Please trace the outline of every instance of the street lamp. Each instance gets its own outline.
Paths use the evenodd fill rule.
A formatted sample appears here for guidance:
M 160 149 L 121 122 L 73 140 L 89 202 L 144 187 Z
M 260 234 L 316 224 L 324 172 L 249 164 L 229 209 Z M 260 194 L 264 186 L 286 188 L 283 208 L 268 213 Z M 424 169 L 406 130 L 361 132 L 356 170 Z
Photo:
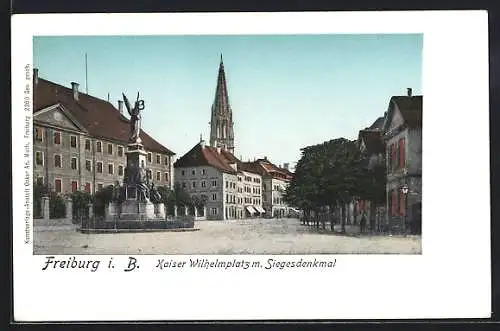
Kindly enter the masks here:
M 404 215 L 403 230 L 406 235 L 407 212 L 407 199 L 409 188 L 407 184 L 405 184 L 402 188 L 402 193 L 403 193 L 405 198 L 404 201 L 405 202 Z

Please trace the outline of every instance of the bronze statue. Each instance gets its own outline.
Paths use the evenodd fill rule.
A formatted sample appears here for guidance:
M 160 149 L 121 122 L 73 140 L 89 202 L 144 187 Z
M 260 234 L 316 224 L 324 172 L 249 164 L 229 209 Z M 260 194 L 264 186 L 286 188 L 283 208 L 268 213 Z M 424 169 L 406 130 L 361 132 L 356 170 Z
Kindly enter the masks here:
M 139 199 L 142 201 L 149 201 L 150 196 L 149 187 L 148 183 L 149 181 L 147 174 L 147 173 L 144 167 L 139 167 L 138 171 L 137 172 L 136 183 L 135 183 L 139 193 Z
M 130 116 L 130 133 L 131 135 L 130 140 L 133 142 L 139 142 L 141 141 L 139 136 L 140 132 L 141 120 L 141 116 L 140 111 L 144 109 L 144 100 L 139 100 L 139 91 L 137 95 L 137 100 L 136 100 L 133 108 L 124 93 L 122 93 L 125 105 Z
M 162 197 L 160 193 L 156 187 L 155 186 L 153 182 L 151 183 L 150 196 L 151 202 L 155 203 L 161 203 Z

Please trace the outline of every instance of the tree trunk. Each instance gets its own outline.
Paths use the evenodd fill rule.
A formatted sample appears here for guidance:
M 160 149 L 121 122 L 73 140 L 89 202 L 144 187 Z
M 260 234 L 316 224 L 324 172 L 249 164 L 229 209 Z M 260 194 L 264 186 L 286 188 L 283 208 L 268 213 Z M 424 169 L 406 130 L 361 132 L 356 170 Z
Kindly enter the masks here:
M 345 233 L 346 229 L 345 230 L 346 221 L 345 216 L 346 218 L 346 207 L 345 203 L 342 203 L 341 210 L 341 232 Z
M 375 205 L 374 201 L 370 201 L 370 228 L 371 232 L 375 232 L 376 224 L 376 203 Z

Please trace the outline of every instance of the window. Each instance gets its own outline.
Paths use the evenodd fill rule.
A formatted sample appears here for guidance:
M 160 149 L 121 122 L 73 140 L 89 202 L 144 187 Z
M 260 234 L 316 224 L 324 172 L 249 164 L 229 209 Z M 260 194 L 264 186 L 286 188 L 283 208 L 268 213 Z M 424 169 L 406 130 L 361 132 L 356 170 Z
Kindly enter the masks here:
M 98 191 L 102 190 L 103 188 L 103 184 L 102 183 L 98 183 L 97 186 Z
M 230 195 L 226 194 L 226 203 L 229 203 L 229 196 Z
M 118 170 L 118 174 L 119 176 L 123 176 L 124 169 L 122 165 L 119 165 Z
M 54 183 L 55 191 L 55 192 L 60 193 L 62 192 L 62 180 L 60 179 L 55 179 Z
M 211 208 L 210 211 L 211 211 L 211 215 L 217 215 L 217 208 Z
M 167 183 L 169 180 L 169 174 L 170 173 L 166 172 L 164 174 L 164 179 Z
M 217 181 L 216 180 L 212 180 L 212 187 L 216 187 L 217 185 Z
M 123 155 L 123 148 L 122 146 L 118 146 L 118 150 L 117 152 L 119 157 L 122 157 Z
M 35 134 L 34 134 L 36 142 L 37 141 L 38 141 L 42 142 L 43 140 L 44 131 L 43 128 L 36 127 L 35 130 Z
M 149 170 L 146 170 L 147 177 L 148 179 L 152 179 L 152 171 L 148 169 Z
M 168 155 L 167 157 L 165 157 L 164 161 L 166 166 L 167 165 L 169 164 L 169 160 Z
M 54 167 L 59 168 L 63 167 L 62 166 L 62 162 L 61 158 L 62 159 L 61 155 L 54 155 Z
M 147 153 L 147 160 L 148 162 L 152 162 L 152 153 Z
M 57 131 L 55 132 L 54 133 L 54 139 L 53 141 L 55 145 L 60 145 L 61 143 L 61 132 Z
M 194 180 L 192 183 L 192 187 L 193 189 L 196 188 L 196 183 Z
M 38 185 L 43 185 L 44 183 L 44 177 L 37 177 L 36 182 Z
M 77 146 L 77 137 L 72 135 L 70 137 L 70 144 L 71 148 L 76 148 Z
M 71 169 L 76 170 L 77 170 L 77 158 L 75 157 L 71 157 Z
M 212 200 L 215 201 L 217 200 L 217 195 L 218 194 L 214 193 L 212 195 Z
M 89 151 L 91 150 L 91 146 L 90 139 L 85 139 L 85 150 L 89 150 Z
M 206 187 L 206 182 L 204 181 L 201 182 L 201 187 L 204 188 Z
M 156 180 L 159 181 L 161 180 L 161 173 L 162 172 L 158 171 L 156 173 Z
M 98 163 L 97 161 L 97 171 L 98 173 L 102 173 L 103 171 L 103 163 L 99 161 Z
M 194 169 L 191 171 L 192 176 L 195 176 L 196 173 Z
M 112 155 L 113 153 L 113 145 L 109 143 L 107 145 L 107 150 L 108 154 Z
M 108 174 L 112 175 L 114 171 L 114 165 L 112 164 L 108 164 Z
M 73 193 L 77 191 L 78 189 L 78 182 L 76 181 L 71 181 L 71 192 L 73 192 Z
M 204 169 L 202 169 L 201 173 L 202 171 L 202 175 L 205 175 L 206 174 L 206 170 Z
M 396 144 L 392 144 L 390 145 L 391 150 L 390 159 L 390 170 L 394 170 L 396 168 L 395 166 L 397 161 L 396 154 Z
M 404 168 L 405 166 L 405 139 L 403 138 L 402 137 L 399 141 L 399 164 L 400 168 Z
M 182 182 L 182 187 L 185 188 L 186 188 L 186 183 L 184 182 Z
M 227 181 L 225 182 L 226 186 L 226 190 L 228 188 L 229 182 Z
M 85 192 L 90 193 L 91 193 L 91 184 L 87 182 L 86 184 L 85 182 Z
M 91 160 L 86 160 L 85 163 L 85 168 L 87 171 L 91 171 L 92 169 L 92 164 Z
M 96 146 L 97 152 L 101 153 L 102 151 L 102 142 L 98 141 L 97 143 L 96 141 Z
M 156 156 L 156 163 L 159 164 L 161 163 L 161 156 L 162 155 L 158 154 Z

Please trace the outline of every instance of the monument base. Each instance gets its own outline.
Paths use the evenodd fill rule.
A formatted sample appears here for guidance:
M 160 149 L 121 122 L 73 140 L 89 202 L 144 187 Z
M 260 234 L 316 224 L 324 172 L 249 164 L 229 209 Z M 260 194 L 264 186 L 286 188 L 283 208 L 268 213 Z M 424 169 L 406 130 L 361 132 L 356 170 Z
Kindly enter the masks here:
M 166 220 L 164 204 L 154 204 L 150 201 L 142 202 L 135 200 L 125 200 L 121 204 L 115 203 L 110 203 L 106 209 L 106 221 L 135 221 L 140 222 L 159 221 Z

